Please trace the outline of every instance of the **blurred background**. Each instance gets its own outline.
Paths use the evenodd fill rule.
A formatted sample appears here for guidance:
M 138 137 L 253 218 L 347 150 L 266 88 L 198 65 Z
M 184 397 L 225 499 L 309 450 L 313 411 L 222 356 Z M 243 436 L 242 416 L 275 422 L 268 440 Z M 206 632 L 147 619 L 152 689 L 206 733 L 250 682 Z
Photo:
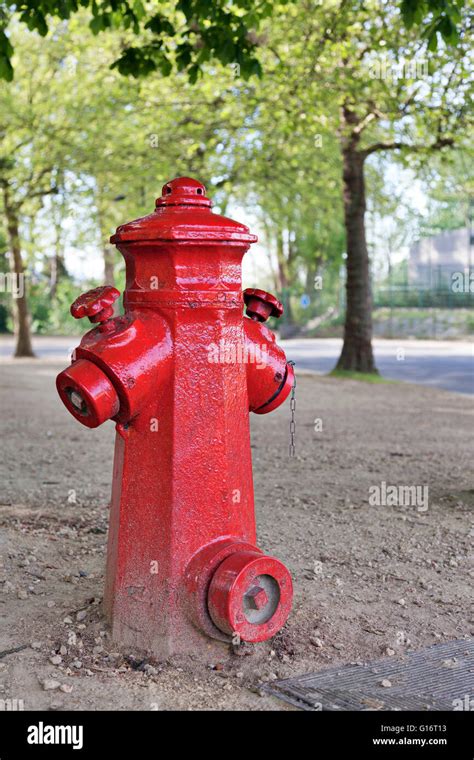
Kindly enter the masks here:
M 330 371 L 339 357 L 341 340 L 346 323 L 345 361 L 338 364 L 339 371 L 373 372 L 369 334 L 382 339 L 468 340 L 474 332 L 473 229 L 474 201 L 472 134 L 472 18 L 468 3 L 410 2 L 268 2 L 203 3 L 77 2 L 27 4 L 3 8 L 0 41 L 1 106 L 0 145 L 0 354 L 25 356 L 56 350 L 47 337 L 80 334 L 83 328 L 70 317 L 69 306 L 80 291 L 105 282 L 124 288 L 124 263 L 108 240 L 117 225 L 150 212 L 165 180 L 188 174 L 205 183 L 217 211 L 246 222 L 260 238 L 244 260 L 244 287 L 258 286 L 278 293 L 286 312 L 278 327 L 282 338 L 314 340 L 293 345 L 293 357 L 314 370 Z M 473 356 L 465 346 L 456 355 L 463 364 L 464 380 L 442 386 L 465 392 Z M 349 343 L 367 343 L 365 360 L 351 354 Z M 378 367 L 397 377 L 397 367 L 387 368 L 380 343 Z M 427 356 L 438 357 L 441 347 L 417 353 L 419 368 Z M 441 364 L 428 371 L 434 383 Z

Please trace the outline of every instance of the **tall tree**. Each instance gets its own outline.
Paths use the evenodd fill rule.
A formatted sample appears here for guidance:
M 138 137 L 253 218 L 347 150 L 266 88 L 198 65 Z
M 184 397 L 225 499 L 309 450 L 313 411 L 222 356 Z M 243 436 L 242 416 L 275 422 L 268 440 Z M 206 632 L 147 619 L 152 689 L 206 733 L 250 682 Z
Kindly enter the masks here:
M 13 298 L 13 309 L 16 338 L 15 356 L 33 356 L 30 332 L 30 319 L 28 305 L 28 279 L 25 267 L 21 228 L 23 221 L 34 215 L 45 198 L 57 191 L 57 174 L 68 151 L 59 150 L 60 146 L 67 143 L 67 128 L 58 111 L 51 109 L 52 99 L 61 97 L 63 113 L 73 103 L 72 90 L 59 91 L 57 85 L 58 64 L 45 55 L 38 55 L 38 41 L 34 35 L 28 35 L 28 40 L 24 39 L 21 61 L 19 65 L 20 74 L 19 81 L 2 89 L 0 93 L 0 206 L 8 236 L 10 265 L 12 275 L 18 285 L 18 297 Z
M 417 27 L 407 31 L 395 6 L 387 0 L 368 0 L 364 3 L 348 0 L 321 4 L 315 0 L 306 0 L 290 8 L 285 22 L 273 27 L 263 62 L 266 75 L 259 87 L 257 99 L 273 101 L 275 114 L 282 113 L 289 133 L 299 129 L 302 122 L 312 135 L 320 131 L 321 123 L 339 142 L 347 252 L 347 306 L 343 349 L 337 366 L 342 369 L 369 372 L 376 371 L 372 349 L 371 290 L 365 224 L 366 200 L 366 165 L 375 154 L 387 152 L 414 166 L 431 155 L 453 145 L 458 137 L 462 139 L 469 125 L 469 105 L 472 94 L 472 73 L 469 69 L 471 15 L 466 11 L 459 25 L 459 39 L 455 48 L 449 48 L 441 41 L 437 49 L 418 33 Z M 323 142 L 317 153 L 320 163 L 334 161 L 334 141 Z

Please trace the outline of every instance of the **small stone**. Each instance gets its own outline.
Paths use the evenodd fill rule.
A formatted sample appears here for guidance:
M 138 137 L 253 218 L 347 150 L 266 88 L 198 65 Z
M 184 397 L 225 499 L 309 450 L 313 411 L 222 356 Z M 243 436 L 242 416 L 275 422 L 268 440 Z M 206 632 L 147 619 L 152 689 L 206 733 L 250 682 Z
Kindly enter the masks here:
M 67 616 L 67 617 L 63 619 L 63 623 L 69 625 L 73 623 L 73 621 L 71 617 Z
M 34 649 L 38 650 L 42 648 L 42 643 L 37 641 L 35 641 L 31 643 L 31 647 Z
M 149 664 L 146 664 L 143 668 L 144 672 L 148 675 L 156 675 L 158 674 L 158 670 L 153 666 Z
M 450 658 L 452 659 L 447 659 L 442 661 L 442 666 L 446 668 L 456 668 L 457 666 L 457 662 L 456 658 Z
M 76 660 L 72 662 L 72 666 L 77 669 L 78 669 L 82 668 L 83 664 L 82 661 L 78 660 Z
M 406 604 L 406 600 L 403 598 L 399 599 L 396 603 L 402 606 L 405 606 Z
M 61 687 L 61 683 L 53 679 L 45 679 L 42 684 L 44 690 L 55 690 Z
M 322 648 L 323 646 L 323 641 L 318 637 L 313 636 L 311 637 L 310 638 L 310 643 L 314 646 L 318 648 Z
M 385 650 L 385 654 L 390 657 L 395 655 L 395 650 L 389 647 L 388 646 Z
M 61 645 L 61 646 L 59 650 L 59 654 L 63 656 L 67 655 L 67 649 L 65 645 Z
M 72 692 L 73 690 L 73 685 L 71 684 L 63 684 L 60 686 L 60 690 L 63 692 L 68 694 Z
M 50 608 L 54 607 L 56 603 L 54 602 L 56 601 L 51 600 L 47 602 L 47 607 Z
M 26 590 L 22 589 L 20 589 L 17 593 L 17 598 L 23 600 L 28 598 L 28 593 Z
M 59 655 L 55 655 L 51 657 L 50 656 L 50 661 L 52 664 L 57 666 L 58 665 L 62 663 L 62 657 Z
M 249 656 L 253 653 L 254 649 L 253 649 L 252 645 L 247 642 L 242 641 L 240 644 L 232 644 L 232 653 L 237 656 Z
M 76 620 L 79 622 L 81 622 L 86 619 L 87 615 L 87 610 L 80 610 L 76 615 Z
M 390 688 L 392 686 L 392 682 L 391 681 L 387 679 L 383 679 L 381 682 L 381 686 L 386 688 Z

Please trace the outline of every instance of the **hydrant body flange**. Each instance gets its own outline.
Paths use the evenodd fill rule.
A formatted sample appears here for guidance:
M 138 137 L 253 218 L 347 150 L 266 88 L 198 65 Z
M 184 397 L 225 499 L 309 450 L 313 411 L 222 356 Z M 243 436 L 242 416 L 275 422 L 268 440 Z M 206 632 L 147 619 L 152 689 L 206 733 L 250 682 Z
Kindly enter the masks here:
M 292 597 L 291 577 L 283 564 L 256 548 L 249 412 L 266 413 L 282 403 L 292 388 L 292 369 L 263 320 L 275 305 L 266 306 L 266 295 L 251 298 L 253 318 L 242 316 L 241 259 L 255 238 L 245 226 L 212 213 L 202 184 L 184 177 L 165 184 L 155 213 L 120 227 L 112 238 L 126 260 L 125 315 L 110 319 L 110 306 L 117 294 L 109 287 L 82 296 L 72 307 L 73 314 L 92 318 L 97 326 L 84 336 L 70 366 L 57 377 L 57 388 L 68 410 L 84 425 L 94 427 L 111 418 L 117 424 L 107 561 L 105 605 L 115 641 L 164 657 L 178 653 L 210 653 L 213 640 L 261 641 L 277 633 L 289 614 Z

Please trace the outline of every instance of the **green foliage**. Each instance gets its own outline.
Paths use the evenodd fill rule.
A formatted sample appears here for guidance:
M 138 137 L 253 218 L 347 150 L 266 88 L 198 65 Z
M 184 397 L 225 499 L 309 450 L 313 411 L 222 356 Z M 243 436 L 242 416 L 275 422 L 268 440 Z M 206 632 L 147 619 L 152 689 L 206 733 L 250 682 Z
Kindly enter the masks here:
M 176 3 L 163 0 L 157 13 L 155 5 L 135 0 L 25 0 L 12 4 L 4 0 L 0 4 L 0 77 L 10 82 L 14 74 L 11 62 L 13 50 L 5 31 L 10 18 L 17 18 L 31 31 L 47 36 L 52 19 L 68 20 L 82 9 L 88 9 L 90 30 L 95 35 L 105 31 L 116 30 L 126 33 L 123 51 L 113 64 L 121 74 L 140 78 L 158 70 L 163 76 L 169 76 L 173 70 L 186 70 L 190 82 L 195 82 L 202 73 L 205 62 L 214 61 L 224 64 L 239 64 L 242 77 L 261 76 L 262 70 L 259 55 L 260 40 L 256 33 L 263 20 L 285 8 L 287 4 L 299 0 L 263 0 L 257 4 L 252 0 L 180 0 Z M 399 0 L 402 16 L 407 27 L 417 26 L 428 41 L 429 50 L 436 51 L 440 37 L 449 45 L 456 45 L 459 39 L 459 27 L 465 0 Z M 340 3 L 340 12 L 343 17 L 347 3 Z M 141 40 L 138 45 L 132 42 L 133 35 Z
M 70 314 L 70 306 L 72 302 L 78 296 L 78 287 L 71 279 L 65 278 L 60 281 L 54 298 L 52 299 L 45 284 L 41 282 L 35 284 L 30 287 L 29 298 L 33 332 L 37 334 L 81 335 L 84 331 L 84 324 L 72 318 Z M 99 284 L 91 281 L 90 288 Z
M 158 71 L 164 76 L 169 76 L 173 70 L 186 70 L 190 82 L 195 82 L 202 73 L 204 64 L 213 61 L 226 65 L 232 63 L 239 65 L 242 77 L 261 76 L 261 68 L 257 56 L 259 41 L 256 32 L 260 23 L 274 11 L 274 0 L 264 0 L 257 4 L 250 0 L 211 0 L 185 0 L 161 2 L 159 12 L 150 4 L 135 0 L 23 0 L 16 4 L 0 2 L 0 18 L 3 22 L 0 37 L 0 77 L 10 81 L 13 76 L 11 61 L 13 50 L 5 30 L 10 19 L 18 19 L 30 30 L 46 36 L 54 19 L 68 20 L 82 9 L 88 9 L 90 31 L 95 35 L 110 30 L 121 31 L 124 45 L 121 53 L 112 65 L 122 74 L 137 78 Z M 139 39 L 139 44 L 133 44 L 134 37 Z
M 464 0 L 402 0 L 400 8 L 406 26 L 410 29 L 415 25 L 421 28 L 422 34 L 428 41 L 428 47 L 430 51 L 437 51 L 439 38 L 449 45 L 456 45 L 459 40 L 459 33 L 458 29 L 461 19 L 461 13 L 465 4 Z

